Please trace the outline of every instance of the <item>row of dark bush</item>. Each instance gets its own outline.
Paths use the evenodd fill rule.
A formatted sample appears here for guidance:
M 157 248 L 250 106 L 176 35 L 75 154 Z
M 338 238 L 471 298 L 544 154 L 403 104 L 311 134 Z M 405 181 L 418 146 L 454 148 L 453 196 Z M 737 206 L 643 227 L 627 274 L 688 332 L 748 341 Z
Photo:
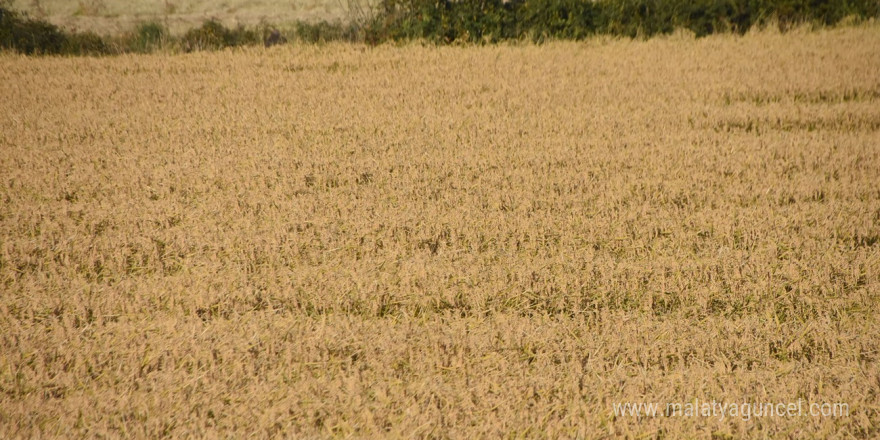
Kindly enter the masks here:
M 66 31 L 46 21 L 32 18 L 0 4 L 0 49 L 11 49 L 24 54 L 75 55 L 100 55 L 130 53 L 148 53 L 163 49 L 177 49 L 185 51 L 212 50 L 228 47 L 263 44 L 280 44 L 288 40 L 276 30 L 266 26 L 252 29 L 243 27 L 229 28 L 216 21 L 208 21 L 178 37 L 172 36 L 162 24 L 155 22 L 142 23 L 130 33 L 110 37 L 98 35 L 92 32 L 76 32 Z
M 721 32 L 743 33 L 755 26 L 778 25 L 782 31 L 795 24 L 833 25 L 847 17 L 863 20 L 880 16 L 880 0 L 523 0 L 380 0 L 372 17 L 347 23 L 298 23 L 286 35 L 268 26 L 256 28 L 229 28 L 216 21 L 208 21 L 178 37 L 170 35 L 165 27 L 155 22 L 142 24 L 129 34 L 113 37 L 103 37 L 91 32 L 67 32 L 43 20 L 34 19 L 0 4 L 0 49 L 11 49 L 24 54 L 53 54 L 90 55 L 152 52 L 165 47 L 187 51 L 262 44 L 269 45 L 285 43 L 288 36 L 308 43 L 338 40 L 367 42 L 371 44 L 412 39 L 423 39 L 439 43 L 449 43 L 457 41 L 490 42 L 509 40 L 581 39 L 598 34 L 638 37 L 669 33 L 678 28 L 687 29 L 700 36 Z
M 777 25 L 783 30 L 797 24 L 833 25 L 845 18 L 867 19 L 880 16 L 880 1 L 876 0 L 460 0 L 382 0 L 375 22 L 367 30 L 366 39 L 377 41 L 419 38 L 440 42 L 463 40 L 492 42 L 511 39 L 581 39 L 598 34 L 641 37 L 670 33 L 678 28 L 691 29 L 698 37 L 720 32 L 744 33 L 754 26 Z

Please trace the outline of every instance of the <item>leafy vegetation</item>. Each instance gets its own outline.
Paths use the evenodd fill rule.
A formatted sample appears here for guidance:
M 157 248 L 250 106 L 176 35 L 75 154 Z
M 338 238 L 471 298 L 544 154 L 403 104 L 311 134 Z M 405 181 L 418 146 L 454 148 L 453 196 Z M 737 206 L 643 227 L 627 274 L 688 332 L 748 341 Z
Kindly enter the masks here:
M 58 27 L 44 21 L 30 19 L 5 6 L 0 3 L 0 48 L 12 49 L 25 54 L 57 54 L 63 51 L 68 38 Z
M 165 45 L 170 39 L 167 29 L 161 24 L 154 22 L 148 22 L 146 23 L 141 23 L 137 28 L 130 42 L 131 49 L 136 52 L 146 53 L 154 51 Z
M 325 21 L 321 21 L 316 23 L 302 22 L 296 23 L 295 28 L 295 34 L 300 41 L 311 43 L 317 43 L 342 40 L 349 41 L 357 41 L 359 38 L 359 30 L 357 26 L 353 24 L 343 25 L 340 23 L 333 23 Z
M 412 39 L 423 39 L 437 43 L 466 42 L 494 42 L 513 39 L 526 39 L 538 42 L 548 39 L 580 39 L 599 34 L 615 35 L 637 38 L 669 33 L 679 28 L 691 30 L 698 37 L 721 32 L 744 33 L 755 26 L 778 25 L 782 31 L 798 24 L 833 25 L 848 17 L 867 19 L 880 16 L 880 2 L 873 0 L 597 0 L 382 0 L 372 15 L 360 11 L 350 22 L 295 22 L 289 35 L 291 40 L 313 43 L 331 41 L 365 41 L 372 44 Z M 229 28 L 217 21 L 208 21 L 174 39 L 160 23 L 143 23 L 132 33 L 119 37 L 102 37 L 92 33 L 67 32 L 48 22 L 31 18 L 0 4 L 0 47 L 28 54 L 109 54 L 131 52 L 149 52 L 165 48 L 184 51 L 209 50 L 264 43 L 268 46 L 289 40 L 276 30 L 271 33 L 244 27 Z
M 877 17 L 879 3 L 875 0 L 786 0 L 782 1 L 760 0 L 578 0 L 383 0 L 379 5 L 379 12 L 370 32 L 376 40 L 418 38 L 441 42 L 450 42 L 455 40 L 488 41 L 528 38 L 539 40 L 547 38 L 562 39 L 581 39 L 591 35 L 604 34 L 640 37 L 669 33 L 678 28 L 690 29 L 699 37 L 719 32 L 743 33 L 755 26 L 777 22 L 783 30 L 795 24 L 804 23 L 831 25 L 850 15 L 861 18 Z
M 223 24 L 213 20 L 208 20 L 201 27 L 191 30 L 184 34 L 181 40 L 181 43 L 185 51 L 202 50 L 215 50 L 230 47 L 259 44 L 261 40 L 257 32 L 245 28 L 240 26 L 234 29 L 227 28 Z
M 252 29 L 244 27 L 228 28 L 219 22 L 210 20 L 178 37 L 173 37 L 161 23 L 147 22 L 139 24 L 134 31 L 118 36 L 101 36 L 91 32 L 71 32 L 63 30 L 44 20 L 32 18 L 0 4 L 0 49 L 10 49 L 23 54 L 58 55 L 105 55 L 127 53 L 147 53 L 165 49 L 187 51 L 210 50 L 265 43 L 271 36 L 273 43 L 287 40 L 278 33 L 270 34 L 266 29 Z

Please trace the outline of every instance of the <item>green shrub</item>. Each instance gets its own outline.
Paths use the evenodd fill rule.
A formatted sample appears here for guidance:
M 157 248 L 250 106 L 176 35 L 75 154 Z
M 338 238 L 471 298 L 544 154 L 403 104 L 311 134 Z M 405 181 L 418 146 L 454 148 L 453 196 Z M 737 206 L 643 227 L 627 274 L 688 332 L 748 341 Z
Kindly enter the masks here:
M 566 39 L 580 39 L 593 34 L 605 34 L 639 37 L 670 33 L 677 28 L 689 29 L 699 36 L 722 32 L 744 33 L 753 26 L 777 22 L 783 30 L 795 24 L 808 23 L 831 26 L 849 15 L 864 19 L 880 16 L 880 1 L 872 0 L 550 0 L 380 0 L 377 14 L 364 33 L 368 42 L 417 38 L 444 43 L 464 39 L 475 41 L 530 38 L 539 41 L 549 38 Z
M 540 42 L 549 39 L 582 39 L 597 33 L 641 38 L 669 33 L 678 28 L 688 29 L 699 37 L 720 32 L 746 33 L 752 27 L 776 23 L 782 31 L 803 22 L 821 26 L 832 25 L 847 17 L 866 19 L 880 16 L 880 0 L 380 0 L 374 16 L 360 15 L 349 23 L 295 23 L 295 36 L 303 42 L 315 43 L 339 40 L 360 41 L 375 44 L 391 40 L 423 39 L 441 44 L 462 41 L 486 43 L 512 39 L 529 39 Z M 115 39 L 113 43 L 93 33 L 64 32 L 54 25 L 11 10 L 8 1 L 0 0 L 0 47 L 26 54 L 49 54 L 96 55 L 125 52 L 149 53 L 168 45 L 177 45 L 185 51 L 222 49 L 228 47 L 262 44 L 269 46 L 288 41 L 279 31 L 266 26 L 256 29 L 240 27 L 230 29 L 214 19 L 188 31 L 178 40 L 172 37 L 163 25 L 153 22 L 142 23 L 130 35 Z
M 113 52 L 110 46 L 106 43 L 104 39 L 96 34 L 91 32 L 86 32 L 82 33 L 72 33 L 67 35 L 63 44 L 61 53 L 73 55 L 102 55 L 109 54 Z
M 29 54 L 56 54 L 61 53 L 65 46 L 66 38 L 58 27 L 45 21 L 32 19 L 22 15 L 0 4 L 0 47 L 14 50 L 20 53 Z
M 595 3 L 577 0 L 534 0 L 524 2 L 517 12 L 518 22 L 523 30 L 517 33 L 527 34 L 536 41 L 540 41 L 548 37 L 572 39 L 579 40 L 595 33 L 600 10 Z
M 0 5 L 0 47 L 14 50 L 20 53 L 31 55 L 32 54 L 54 55 L 58 54 L 81 55 L 99 55 L 111 53 L 111 48 L 102 37 L 90 32 L 80 33 L 75 32 L 65 33 L 56 26 L 43 20 L 33 19 L 13 11 L 6 7 Z
M 167 30 L 162 24 L 155 22 L 146 22 L 138 25 L 130 41 L 129 46 L 132 51 L 143 53 L 147 53 L 152 52 L 164 46 L 169 39 L 170 39 Z
M 206 22 L 200 27 L 189 31 L 182 37 L 181 44 L 185 51 L 204 50 L 213 50 L 244 45 L 251 45 L 261 43 L 261 39 L 257 32 L 240 26 L 234 29 L 230 29 L 226 27 L 221 23 L 215 20 L 211 20 Z
M 310 43 L 317 43 L 333 41 L 356 41 L 361 38 L 358 28 L 354 23 L 350 24 L 343 24 L 339 22 L 332 23 L 325 21 L 314 23 L 300 21 L 295 24 L 295 33 L 297 38 L 302 41 Z

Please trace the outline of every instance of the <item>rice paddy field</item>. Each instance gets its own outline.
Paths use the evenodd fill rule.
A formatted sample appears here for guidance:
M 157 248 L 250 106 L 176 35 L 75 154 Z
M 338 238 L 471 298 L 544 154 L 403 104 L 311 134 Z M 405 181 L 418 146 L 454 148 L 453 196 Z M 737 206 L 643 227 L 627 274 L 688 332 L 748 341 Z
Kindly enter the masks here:
M 824 30 L 764 31 L 697 39 L 682 33 L 646 40 L 599 38 L 581 42 L 465 46 L 332 44 L 96 58 L 0 56 L 0 438 L 878 438 L 880 427 L 880 26 L 871 23 Z M 799 404 L 798 414 L 733 413 L 731 406 Z M 725 411 L 677 413 L 673 405 L 727 404 Z M 620 410 L 629 404 L 660 404 L 654 415 Z M 809 413 L 827 404 L 847 412 Z

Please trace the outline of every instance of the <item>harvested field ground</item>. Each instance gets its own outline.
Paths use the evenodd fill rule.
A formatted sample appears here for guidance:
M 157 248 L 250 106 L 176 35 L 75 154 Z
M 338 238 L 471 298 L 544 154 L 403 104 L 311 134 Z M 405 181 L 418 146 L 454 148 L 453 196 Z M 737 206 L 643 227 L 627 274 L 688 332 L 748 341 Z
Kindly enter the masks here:
M 880 26 L 869 25 L 825 31 L 715 36 L 697 40 L 681 35 L 644 41 L 615 40 L 487 47 L 297 46 L 205 53 L 97 58 L 0 58 L 0 437 L 434 437 L 704 437 L 877 438 L 880 426 Z M 762 402 L 847 403 L 846 417 L 639 417 L 615 414 L 614 404 L 628 402 Z

